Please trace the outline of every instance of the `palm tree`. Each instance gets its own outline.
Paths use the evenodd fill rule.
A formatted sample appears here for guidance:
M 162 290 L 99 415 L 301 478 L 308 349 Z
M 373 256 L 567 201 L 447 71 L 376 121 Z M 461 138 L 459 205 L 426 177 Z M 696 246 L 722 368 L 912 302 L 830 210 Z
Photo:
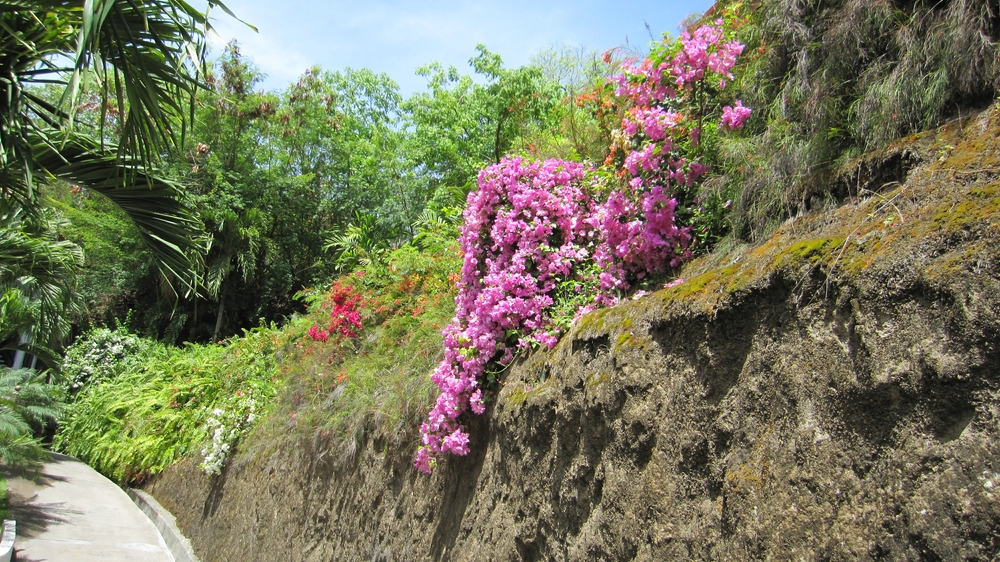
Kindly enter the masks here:
M 0 201 L 12 202 L 32 215 L 41 208 L 36 187 L 37 180 L 57 178 L 99 192 L 121 207 L 137 225 L 166 278 L 178 280 L 189 289 L 195 280 L 190 255 L 200 225 L 178 198 L 178 187 L 155 170 L 157 159 L 178 147 L 193 115 L 195 92 L 201 87 L 198 78 L 209 17 L 181 0 L 0 0 Z M 86 84 L 94 84 L 100 101 L 101 125 L 90 135 L 74 125 Z M 39 89 L 52 84 L 63 92 L 57 103 L 46 100 Z M 110 110 L 118 112 L 118 125 L 114 135 L 103 125 Z M 218 1 L 209 0 L 209 8 L 217 6 L 232 14 Z
M 45 381 L 46 374 L 27 369 L 12 370 L 0 364 L 0 463 L 10 466 L 20 466 L 46 457 L 40 441 L 36 436 L 42 432 L 46 424 L 57 422 L 61 416 L 65 406 L 59 399 L 60 391 L 58 387 Z
M 79 308 L 79 295 L 76 290 L 76 272 L 83 264 L 83 253 L 80 247 L 70 241 L 59 239 L 59 228 L 66 226 L 66 221 L 58 217 L 49 209 L 41 209 L 31 216 L 22 208 L 16 208 L 7 201 L 0 200 L 0 345 L 17 350 L 21 354 L 26 352 L 41 358 L 50 366 L 58 365 L 53 350 L 70 331 L 68 317 Z M 15 358 L 14 367 L 21 368 L 20 360 Z

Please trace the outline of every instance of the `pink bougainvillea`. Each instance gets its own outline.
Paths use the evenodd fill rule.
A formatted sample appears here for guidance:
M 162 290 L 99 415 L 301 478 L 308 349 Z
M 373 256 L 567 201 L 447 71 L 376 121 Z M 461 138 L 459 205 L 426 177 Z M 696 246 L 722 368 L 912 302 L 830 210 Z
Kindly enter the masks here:
M 752 109 L 742 106 L 742 100 L 737 100 L 735 107 L 727 106 L 723 107 L 723 113 L 720 123 L 732 130 L 741 129 L 745 121 L 751 115 Z
M 442 393 L 421 429 L 423 444 L 415 464 L 427 473 L 436 454 L 445 452 L 463 455 L 468 452 L 468 435 L 456 418 L 468 409 L 479 415 L 485 410 L 480 384 L 488 364 L 496 359 L 501 365 L 511 362 L 515 351 L 536 342 L 551 347 L 557 341 L 558 331 L 547 314 L 557 282 L 570 275 L 575 265 L 589 256 L 587 248 L 590 228 L 585 221 L 591 199 L 582 185 L 586 169 L 583 164 L 551 160 L 541 163 L 513 158 L 487 168 L 479 174 L 479 189 L 469 195 L 460 237 L 464 258 L 454 320 L 444 329 L 445 357 L 431 377 Z M 518 333 L 520 337 L 508 338 L 510 332 Z
M 533 345 L 555 346 L 562 329 L 552 318 L 560 285 L 568 282 L 592 288 L 574 312 L 576 317 L 598 307 L 616 304 L 637 279 L 675 267 L 690 257 L 691 228 L 678 224 L 678 192 L 688 192 L 710 169 L 698 159 L 703 133 L 710 122 L 738 130 L 751 113 L 739 102 L 720 111 L 704 99 L 706 82 L 716 89 L 724 88 L 743 45 L 727 39 L 720 23 L 684 33 L 677 42 L 666 41 L 640 64 L 626 63 L 621 74 L 610 79 L 629 106 L 615 151 L 623 156 L 609 173 L 594 174 L 584 164 L 554 160 L 532 162 L 510 157 L 479 172 L 478 189 L 469 195 L 460 238 L 464 259 L 453 321 L 444 330 L 445 357 L 431 376 L 441 393 L 421 429 L 422 443 L 414 463 L 421 471 L 430 473 L 440 453 L 468 454 L 470 438 L 459 418 L 467 411 L 482 415 L 486 408 L 482 391 L 490 364 L 509 365 L 517 351 Z

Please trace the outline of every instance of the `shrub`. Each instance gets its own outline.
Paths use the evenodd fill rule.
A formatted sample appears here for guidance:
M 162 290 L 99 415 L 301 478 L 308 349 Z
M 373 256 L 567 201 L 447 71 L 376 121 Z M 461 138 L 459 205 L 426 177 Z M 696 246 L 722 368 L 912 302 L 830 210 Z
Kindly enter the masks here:
M 422 443 L 414 463 L 422 472 L 430 472 L 442 452 L 463 455 L 469 452 L 469 437 L 460 418 L 467 410 L 479 415 L 485 411 L 484 385 L 490 381 L 489 365 L 505 366 L 513 361 L 515 353 L 536 345 L 555 346 L 572 305 L 575 316 L 599 306 L 612 305 L 638 281 L 676 266 L 691 256 L 691 225 L 678 220 L 697 214 L 686 209 L 709 166 L 698 159 L 724 128 L 740 129 L 751 112 L 739 102 L 720 109 L 717 94 L 733 76 L 730 72 L 744 45 L 727 38 L 719 20 L 716 26 L 703 26 L 672 41 L 666 39 L 641 63 L 625 62 L 623 73 L 611 79 L 628 108 L 604 169 L 595 171 L 579 163 L 555 160 L 528 162 L 510 157 L 481 171 L 477 190 L 469 195 L 460 238 L 464 258 L 454 318 L 444 330 L 445 356 L 431 377 L 441 392 L 421 429 Z
M 56 448 L 81 459 L 112 479 L 122 482 L 139 482 L 163 470 L 183 455 L 202 449 L 205 457 L 202 467 L 208 474 L 219 474 L 228 454 L 255 418 L 275 396 L 278 352 L 282 341 L 278 329 L 261 327 L 220 344 L 171 347 L 147 341 L 139 344 L 146 349 L 142 356 L 126 355 L 112 371 L 113 375 L 97 380 L 92 379 L 80 389 L 54 441 Z
M 128 332 L 120 323 L 114 330 L 101 327 L 94 328 L 78 338 L 66 351 L 63 359 L 61 376 L 65 390 L 71 395 L 75 395 L 82 391 L 86 385 L 97 384 L 113 378 L 122 373 L 140 368 L 147 355 L 156 344 L 150 340 L 142 338 Z

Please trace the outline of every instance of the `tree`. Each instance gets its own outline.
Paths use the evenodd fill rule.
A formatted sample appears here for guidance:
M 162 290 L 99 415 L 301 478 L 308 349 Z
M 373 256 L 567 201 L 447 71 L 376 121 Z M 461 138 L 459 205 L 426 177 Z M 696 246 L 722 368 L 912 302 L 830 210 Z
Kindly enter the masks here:
M 200 85 L 195 70 L 204 47 L 204 34 L 208 27 L 207 16 L 182 0 L 150 0 L 140 3 L 118 0 L 89 0 L 81 5 L 59 0 L 0 0 L 0 46 L 4 55 L 0 95 L 0 197 L 34 214 L 41 207 L 36 184 L 40 178 L 56 178 L 100 192 L 121 207 L 136 224 L 165 276 L 190 285 L 192 235 L 198 224 L 178 200 L 176 186 L 152 168 L 160 155 L 178 147 L 193 109 L 188 103 Z M 119 113 L 120 134 L 116 140 L 107 138 L 102 127 L 96 136 L 74 127 L 77 109 L 87 83 L 95 85 L 102 115 L 113 109 Z M 38 91 L 39 86 L 55 84 L 63 92 L 58 104 L 46 100 Z M 209 5 L 224 8 L 222 4 L 211 0 Z
M 77 269 L 84 264 L 82 249 L 72 242 L 60 240 L 59 229 L 66 226 L 51 210 L 43 209 L 31 216 L 22 208 L 14 208 L 9 202 L 0 200 L 0 293 L 3 303 L 0 307 L 0 344 L 18 351 L 20 357 L 25 352 L 41 357 L 53 366 L 57 363 L 52 349 L 69 333 L 68 317 L 79 308 L 79 297 L 75 285 Z
M 322 226 L 328 230 L 343 229 L 357 211 L 379 215 L 380 221 L 397 229 L 402 225 L 408 225 L 419 212 L 419 202 L 426 194 L 413 193 L 413 183 L 406 173 L 406 164 L 401 154 L 406 132 L 402 130 L 399 86 L 387 76 L 367 69 L 348 69 L 333 72 L 314 68 L 308 71 L 284 93 L 281 106 L 274 123 L 273 139 L 276 156 L 274 163 L 285 174 L 302 176 L 313 188 L 317 204 L 331 222 Z
M 262 74 L 240 55 L 236 42 L 229 44 L 217 67 L 206 75 L 211 89 L 202 110 L 198 112 L 195 134 L 197 139 L 190 151 L 194 163 L 189 176 L 193 198 L 196 203 L 208 237 L 207 255 L 203 281 L 207 294 L 218 303 L 211 340 L 217 340 L 221 331 L 232 274 L 238 273 L 242 281 L 247 282 L 256 276 L 265 212 L 260 206 L 262 193 L 268 189 L 267 181 L 262 175 L 254 148 L 259 143 L 267 118 L 274 113 L 275 100 L 272 96 L 253 91 Z M 192 335 L 198 321 L 196 297 L 194 303 Z
M 477 83 L 470 75 L 460 75 L 455 67 L 445 68 L 437 62 L 418 69 L 417 74 L 427 78 L 430 92 L 414 94 L 404 105 L 408 121 L 413 130 L 409 151 L 415 167 L 428 177 L 432 189 L 441 186 L 463 186 L 472 182 L 478 169 L 486 163 L 498 162 L 502 156 L 515 147 L 518 141 L 532 131 L 552 129 L 555 124 L 553 110 L 559 97 L 554 82 L 545 79 L 539 68 L 532 66 L 510 69 L 504 68 L 501 57 L 478 44 L 477 55 L 470 60 L 470 66 L 485 80 L 485 84 Z
M 611 141 L 611 131 L 617 128 L 623 115 L 614 112 L 609 89 L 605 86 L 607 77 L 614 75 L 621 66 L 614 51 L 608 51 L 603 58 L 600 53 L 582 47 L 573 47 L 566 45 L 553 45 L 538 52 L 531 58 L 531 64 L 538 67 L 545 78 L 558 85 L 562 97 L 558 112 L 561 123 L 561 135 L 548 141 L 540 139 L 538 143 L 540 152 L 546 155 L 577 160 L 586 159 L 599 163 L 603 161 Z M 559 146 L 568 142 L 568 147 Z

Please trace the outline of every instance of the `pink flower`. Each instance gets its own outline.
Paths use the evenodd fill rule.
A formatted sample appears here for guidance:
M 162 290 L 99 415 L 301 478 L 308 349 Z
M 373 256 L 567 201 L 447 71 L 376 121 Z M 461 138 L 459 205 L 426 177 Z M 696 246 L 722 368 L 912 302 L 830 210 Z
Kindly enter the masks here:
M 751 109 L 743 106 L 741 100 L 737 100 L 735 107 L 727 106 L 723 107 L 723 114 L 720 123 L 732 130 L 740 129 L 743 127 L 746 120 L 752 113 Z
M 708 165 L 691 159 L 702 132 L 697 124 L 711 117 L 710 108 L 693 106 L 688 90 L 700 82 L 725 87 L 743 45 L 726 39 L 720 22 L 683 33 L 676 47 L 663 47 L 669 59 L 655 64 L 652 58 L 622 62 L 622 72 L 610 79 L 618 96 L 625 97 L 630 109 L 620 125 L 626 144 L 623 169 L 616 171 L 622 182 L 593 174 L 583 164 L 553 160 L 538 163 L 510 157 L 480 171 L 477 190 L 469 194 L 459 238 L 464 259 L 455 300 L 455 316 L 443 331 L 444 358 L 431 376 L 440 393 L 421 430 L 421 446 L 414 463 L 423 473 L 432 470 L 439 454 L 468 454 L 470 439 L 463 426 L 467 411 L 480 416 L 486 409 L 481 385 L 491 364 L 508 365 L 516 352 L 538 346 L 554 347 L 565 324 L 556 325 L 552 309 L 565 294 L 566 282 L 572 281 L 574 299 L 580 298 L 580 281 L 585 280 L 590 292 L 576 310 L 575 319 L 596 307 L 616 305 L 634 281 L 678 265 L 690 258 L 691 228 L 677 224 L 678 193 L 685 193 L 710 170 Z M 338 331 L 361 329 L 355 303 L 346 296 L 333 307 Z M 722 110 L 721 124 L 732 129 L 741 127 L 751 111 L 740 103 Z M 675 287 L 682 279 L 665 285 Z
M 316 326 L 312 326 L 308 332 L 309 337 L 315 341 L 320 341 L 324 342 L 328 341 L 329 337 L 329 331 L 320 329 Z

